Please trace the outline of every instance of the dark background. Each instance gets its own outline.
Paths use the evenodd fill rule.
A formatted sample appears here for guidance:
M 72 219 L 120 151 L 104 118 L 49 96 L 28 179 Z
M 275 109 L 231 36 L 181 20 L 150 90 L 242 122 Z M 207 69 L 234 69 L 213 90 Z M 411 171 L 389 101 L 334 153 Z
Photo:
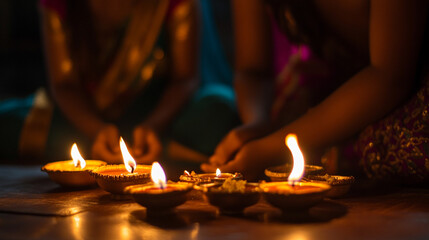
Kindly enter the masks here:
M 46 75 L 42 44 L 39 26 L 38 0 L 0 0 L 0 100 L 12 97 L 24 97 L 32 93 L 40 86 L 46 86 L 47 79 Z M 225 53 L 229 62 L 232 63 L 232 55 L 233 51 L 232 40 L 232 27 L 229 0 L 209 0 L 211 4 L 214 19 L 216 23 L 220 39 L 225 49 Z
M 23 97 L 34 92 L 38 87 L 46 85 L 46 78 L 43 53 L 39 27 L 38 0 L 0 0 L 0 100 L 11 97 Z

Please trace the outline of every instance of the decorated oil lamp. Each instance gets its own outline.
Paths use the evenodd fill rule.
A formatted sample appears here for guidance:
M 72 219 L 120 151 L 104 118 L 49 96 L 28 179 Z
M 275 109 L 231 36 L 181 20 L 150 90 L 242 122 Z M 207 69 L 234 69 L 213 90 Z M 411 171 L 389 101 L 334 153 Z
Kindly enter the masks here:
M 348 193 L 351 187 L 355 180 L 353 176 L 348 176 L 332 175 L 326 174 L 324 175 L 315 175 L 309 176 L 308 175 L 307 180 L 313 182 L 320 182 L 328 184 L 332 187 L 331 188 L 326 195 L 326 197 L 333 198 L 339 198 L 343 196 Z
M 178 183 L 168 182 L 167 184 L 166 177 L 164 171 L 161 166 L 157 161 L 152 164 L 151 175 L 152 183 L 143 184 L 128 186 L 125 190 L 125 192 L 131 194 L 136 202 L 145 207 L 151 211 L 168 211 L 175 207 L 180 205 L 186 202 L 187 198 L 187 193 L 192 190 L 193 184 L 187 183 Z
M 128 151 L 128 150 L 124 141 L 121 136 L 120 141 L 120 148 L 122 153 L 124 164 L 110 165 L 102 166 L 93 170 L 91 173 L 95 178 L 99 186 L 104 190 L 111 193 L 116 194 L 124 194 L 124 188 L 130 185 L 146 183 L 150 181 L 150 173 L 151 165 L 137 165 L 135 161 Z
M 90 175 L 90 171 L 100 166 L 106 165 L 106 162 L 97 160 L 84 160 L 79 151 L 76 143 L 74 143 L 71 149 L 71 155 L 73 160 L 60 161 L 54 162 L 49 163 L 43 166 L 41 170 L 47 172 L 50 178 L 55 182 L 63 186 L 68 187 L 82 187 L 89 186 L 97 184 L 96 183 L 95 179 Z
M 243 178 L 242 174 L 237 172 L 233 174 L 231 173 L 222 173 L 220 169 L 218 167 L 215 173 L 210 173 L 196 174 L 195 172 L 189 173 L 189 172 L 185 170 L 184 172 L 185 173 L 180 176 L 180 180 L 184 182 L 190 182 L 199 184 L 200 183 L 208 183 L 215 182 L 222 183 L 227 179 L 233 179 L 238 180 Z
M 304 157 L 299 147 L 296 135 L 290 134 L 286 136 L 285 143 L 292 153 L 293 159 L 293 167 L 288 179 L 289 181 L 264 183 L 260 185 L 265 199 L 274 206 L 286 211 L 295 211 L 304 210 L 322 201 L 325 195 L 331 188 L 327 183 L 303 182 L 300 181 L 304 173 Z
M 267 168 L 264 172 L 267 177 L 273 182 L 278 181 L 287 181 L 290 174 L 292 170 L 292 165 L 290 164 L 282 164 L 284 165 L 275 166 Z M 304 178 L 309 178 L 310 176 L 317 175 L 322 175 L 326 172 L 325 171 L 322 166 L 304 164 Z
M 203 190 L 205 196 L 208 202 L 212 205 L 218 207 L 221 213 L 230 215 L 233 214 L 241 214 L 245 208 L 255 204 L 259 201 L 260 193 L 259 184 L 255 183 L 249 183 L 244 180 L 235 180 L 231 178 L 227 178 L 222 184 L 216 183 L 206 184 L 198 188 Z

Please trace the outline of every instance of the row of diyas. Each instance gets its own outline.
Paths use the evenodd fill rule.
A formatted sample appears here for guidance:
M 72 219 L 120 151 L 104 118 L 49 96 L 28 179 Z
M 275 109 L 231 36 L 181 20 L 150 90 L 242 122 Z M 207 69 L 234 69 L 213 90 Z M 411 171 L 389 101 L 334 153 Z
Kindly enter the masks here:
M 150 181 L 150 165 L 140 165 L 138 166 L 127 150 L 124 140 L 120 137 L 120 146 L 123 157 L 124 164 L 107 165 L 106 162 L 98 160 L 85 160 L 80 154 L 76 144 L 73 144 L 71 151 L 72 160 L 64 161 L 51 162 L 42 167 L 42 171 L 47 172 L 50 178 L 55 182 L 65 187 L 87 187 L 97 184 L 106 191 L 116 194 L 122 194 L 125 187 L 132 184 L 146 183 Z
M 104 190 L 113 194 L 125 194 L 124 190 L 127 186 L 147 183 L 151 181 L 151 165 L 138 165 L 129 152 L 123 139 L 120 137 L 120 148 L 123 158 L 123 164 L 113 164 L 107 165 L 107 162 L 96 160 L 85 160 L 80 154 L 76 143 L 72 145 L 71 152 L 72 160 L 64 161 L 60 161 L 49 163 L 42 167 L 42 171 L 47 172 L 51 179 L 55 182 L 65 187 L 85 187 L 97 184 Z M 218 181 L 222 181 L 228 178 L 242 178 L 241 174 L 220 173 L 219 168 L 217 173 L 200 174 L 202 179 L 206 182 Z
M 207 197 L 211 204 L 219 207 L 221 211 L 228 213 L 240 212 L 246 207 L 250 206 L 257 203 L 261 194 L 267 202 L 274 206 L 279 208 L 285 212 L 294 211 L 300 211 L 305 210 L 313 206 L 322 201 L 326 194 L 331 188 L 329 184 L 324 183 L 306 182 L 302 182 L 301 179 L 304 174 L 305 163 L 303 155 L 298 145 L 297 137 L 293 134 L 289 134 L 285 139 L 285 143 L 292 153 L 293 159 L 293 166 L 287 181 L 279 182 L 264 182 L 259 184 L 251 183 L 246 183 L 241 192 L 232 192 L 220 191 L 219 188 L 213 187 L 204 189 Z
M 126 193 L 131 194 L 138 203 L 147 208 L 155 210 L 164 209 L 170 209 L 183 203 L 187 200 L 186 193 L 192 189 L 194 184 L 186 183 L 168 183 L 162 169 L 158 163 L 151 165 L 138 166 L 127 150 L 125 144 L 121 137 L 120 144 L 124 160 L 124 164 L 118 165 L 106 165 L 102 162 L 97 168 L 90 168 L 88 163 L 86 167 L 82 157 L 72 153 L 74 165 L 68 162 L 62 162 L 52 163 L 53 165 L 57 164 L 59 168 L 64 167 L 65 171 L 58 171 L 59 172 L 81 172 L 88 173 L 94 177 L 100 187 L 109 192 L 116 194 L 121 194 Z M 226 194 L 223 192 L 214 190 L 220 186 L 213 185 L 205 187 L 199 189 L 204 191 L 210 202 L 214 205 L 218 202 L 218 206 L 222 209 L 232 209 L 224 204 L 240 202 L 248 197 L 248 192 L 256 193 L 257 197 L 261 192 L 269 203 L 284 210 L 305 209 L 321 201 L 326 193 L 331 187 L 327 184 L 322 183 L 300 182 L 304 172 L 304 159 L 298 145 L 295 134 L 286 136 L 286 144 L 292 152 L 294 162 L 293 167 L 287 182 L 274 182 L 258 184 L 251 184 L 241 193 L 234 192 Z M 217 173 L 203 176 L 213 180 L 238 179 L 237 174 Z M 50 169 L 48 164 L 42 168 L 55 181 L 51 174 L 56 171 Z M 256 202 L 248 202 L 246 206 Z M 57 180 L 58 183 L 63 184 L 63 182 Z M 240 209 L 236 204 L 234 208 Z
M 295 135 L 288 135 L 286 139 L 286 144 L 292 152 L 294 163 L 292 171 L 287 182 L 253 183 L 247 183 L 246 181 L 235 179 L 231 176 L 225 179 L 222 184 L 215 181 L 209 184 L 193 185 L 198 190 L 202 190 L 207 198 L 210 204 L 218 207 L 223 213 L 235 213 L 242 212 L 245 208 L 257 203 L 262 193 L 268 203 L 285 211 L 301 211 L 309 208 L 323 200 L 324 196 L 331 189 L 330 185 L 324 183 L 300 182 L 304 172 L 304 158 L 299 148 L 297 140 Z M 185 202 L 187 197 L 184 195 L 192 189 L 192 184 L 186 182 L 182 183 L 174 183 L 170 188 L 166 181 L 165 175 L 158 163 L 153 163 L 151 176 L 153 184 L 134 185 L 126 188 L 126 192 L 132 194 L 136 202 L 150 210 L 170 209 L 179 205 Z M 221 180 L 219 171 L 217 175 L 211 176 L 213 179 Z M 198 174 L 192 177 L 197 178 L 196 182 L 199 183 Z M 192 175 L 184 173 L 185 176 Z M 232 186 L 232 189 L 226 185 Z

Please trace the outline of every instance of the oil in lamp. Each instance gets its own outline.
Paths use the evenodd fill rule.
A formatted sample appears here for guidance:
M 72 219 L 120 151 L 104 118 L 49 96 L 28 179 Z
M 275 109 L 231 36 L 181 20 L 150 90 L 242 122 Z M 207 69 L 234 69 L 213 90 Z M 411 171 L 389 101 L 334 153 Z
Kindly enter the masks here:
M 324 183 L 308 182 L 302 182 L 300 181 L 304 173 L 304 158 L 298 144 L 297 138 L 295 134 L 287 134 L 285 141 L 287 146 L 292 153 L 293 159 L 293 167 L 288 179 L 288 181 L 263 183 L 259 186 L 262 190 L 264 198 L 271 204 L 285 211 L 294 211 L 305 210 L 323 200 L 326 193 L 330 190 L 330 186 Z
M 47 172 L 50 178 L 55 182 L 63 186 L 68 187 L 82 187 L 89 186 L 97 184 L 96 183 L 95 179 L 90 175 L 90 171 L 100 166 L 106 165 L 106 162 L 97 160 L 84 160 L 79 151 L 76 143 L 73 143 L 71 150 L 71 155 L 73 160 L 60 161 L 54 162 L 49 163 L 43 166 L 41 170 Z
M 193 188 L 193 184 L 187 183 L 178 183 L 168 182 L 167 184 L 166 177 L 164 171 L 161 166 L 157 161 L 152 164 L 151 175 L 152 183 L 143 184 L 128 186 L 125 190 L 125 192 L 131 194 L 136 202 L 145 207 L 150 211 L 169 211 L 175 207 L 180 205 L 186 202 L 187 198 L 187 193 Z
M 150 173 L 151 165 L 137 165 L 135 161 L 128 151 L 125 143 L 122 137 L 120 139 L 120 147 L 123 157 L 124 164 L 110 165 L 102 166 L 93 170 L 91 173 L 95 178 L 99 186 L 104 190 L 111 193 L 116 194 L 124 194 L 124 188 L 130 185 L 145 183 L 150 182 Z

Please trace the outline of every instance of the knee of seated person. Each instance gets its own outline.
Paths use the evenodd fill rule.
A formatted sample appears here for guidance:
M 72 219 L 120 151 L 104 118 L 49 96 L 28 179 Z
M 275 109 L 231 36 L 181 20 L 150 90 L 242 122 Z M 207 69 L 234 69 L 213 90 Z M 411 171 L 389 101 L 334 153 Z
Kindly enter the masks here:
M 211 85 L 206 85 L 201 87 L 196 93 L 193 99 L 193 102 L 205 101 L 205 99 L 215 99 L 220 101 L 223 102 L 231 103 L 233 107 L 235 103 L 235 94 L 233 88 L 230 86 L 219 84 L 209 84 Z

